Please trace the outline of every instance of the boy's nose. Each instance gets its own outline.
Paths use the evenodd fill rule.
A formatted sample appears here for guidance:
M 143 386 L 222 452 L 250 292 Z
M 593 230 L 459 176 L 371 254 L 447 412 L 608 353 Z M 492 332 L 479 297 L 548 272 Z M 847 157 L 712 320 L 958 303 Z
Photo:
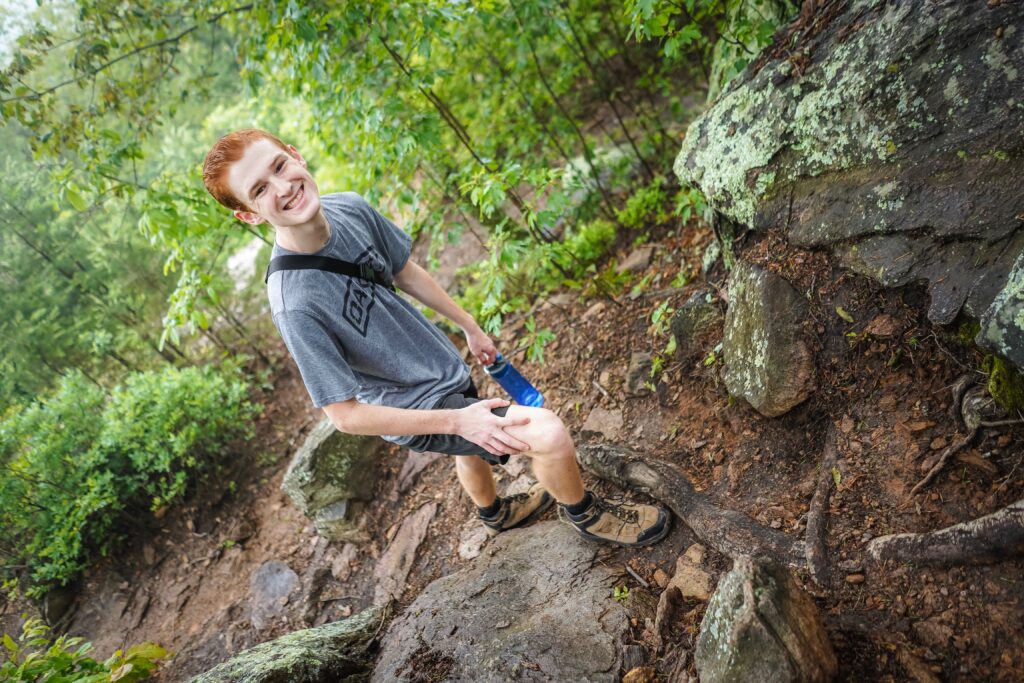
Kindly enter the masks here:
M 289 195 L 291 191 L 291 184 L 289 181 L 282 178 L 272 178 L 270 182 L 275 192 L 279 197 L 283 197 Z

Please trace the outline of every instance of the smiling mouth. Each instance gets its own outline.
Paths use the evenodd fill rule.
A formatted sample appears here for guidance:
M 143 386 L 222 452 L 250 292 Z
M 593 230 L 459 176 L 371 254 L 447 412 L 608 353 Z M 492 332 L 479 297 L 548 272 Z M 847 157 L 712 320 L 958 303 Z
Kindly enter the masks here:
M 304 184 L 300 184 L 299 190 L 282 208 L 285 210 L 289 210 L 294 207 L 297 203 L 301 201 L 304 196 Z

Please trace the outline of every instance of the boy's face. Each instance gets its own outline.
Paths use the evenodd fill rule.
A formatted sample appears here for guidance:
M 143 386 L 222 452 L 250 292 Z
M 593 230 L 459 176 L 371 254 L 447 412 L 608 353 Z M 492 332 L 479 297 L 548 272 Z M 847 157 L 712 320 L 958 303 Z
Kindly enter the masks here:
M 262 139 L 249 145 L 240 159 L 229 167 L 227 179 L 229 188 L 234 196 L 251 210 L 235 211 L 234 215 L 240 220 L 255 225 L 267 222 L 276 227 L 291 227 L 305 224 L 314 219 L 320 209 L 320 200 L 317 185 L 307 170 L 305 161 L 294 147 L 288 145 L 288 151 L 283 150 L 268 140 Z

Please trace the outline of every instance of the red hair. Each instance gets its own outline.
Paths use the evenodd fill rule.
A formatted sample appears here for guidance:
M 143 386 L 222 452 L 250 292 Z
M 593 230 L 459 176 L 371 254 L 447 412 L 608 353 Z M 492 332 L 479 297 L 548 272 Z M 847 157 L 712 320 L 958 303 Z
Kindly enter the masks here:
M 215 143 L 206 156 L 203 165 L 203 182 L 210 194 L 221 204 L 230 209 L 240 211 L 249 211 L 248 207 L 232 194 L 227 182 L 227 175 L 230 165 L 239 160 L 248 146 L 260 140 L 267 140 L 284 151 L 288 151 L 286 146 L 278 137 L 259 129 L 242 129 L 223 136 Z

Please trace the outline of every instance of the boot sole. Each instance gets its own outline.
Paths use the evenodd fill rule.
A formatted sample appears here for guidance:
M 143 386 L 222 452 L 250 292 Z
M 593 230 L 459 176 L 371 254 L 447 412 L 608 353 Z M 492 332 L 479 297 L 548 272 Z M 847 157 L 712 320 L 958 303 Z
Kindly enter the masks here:
M 668 535 L 672 527 L 672 515 L 668 514 L 663 528 L 657 535 L 640 542 L 629 542 L 619 541 L 591 534 L 579 528 L 566 517 L 564 511 L 559 509 L 559 519 L 571 528 L 582 538 L 588 541 L 616 545 L 622 547 L 644 547 L 658 543 Z

